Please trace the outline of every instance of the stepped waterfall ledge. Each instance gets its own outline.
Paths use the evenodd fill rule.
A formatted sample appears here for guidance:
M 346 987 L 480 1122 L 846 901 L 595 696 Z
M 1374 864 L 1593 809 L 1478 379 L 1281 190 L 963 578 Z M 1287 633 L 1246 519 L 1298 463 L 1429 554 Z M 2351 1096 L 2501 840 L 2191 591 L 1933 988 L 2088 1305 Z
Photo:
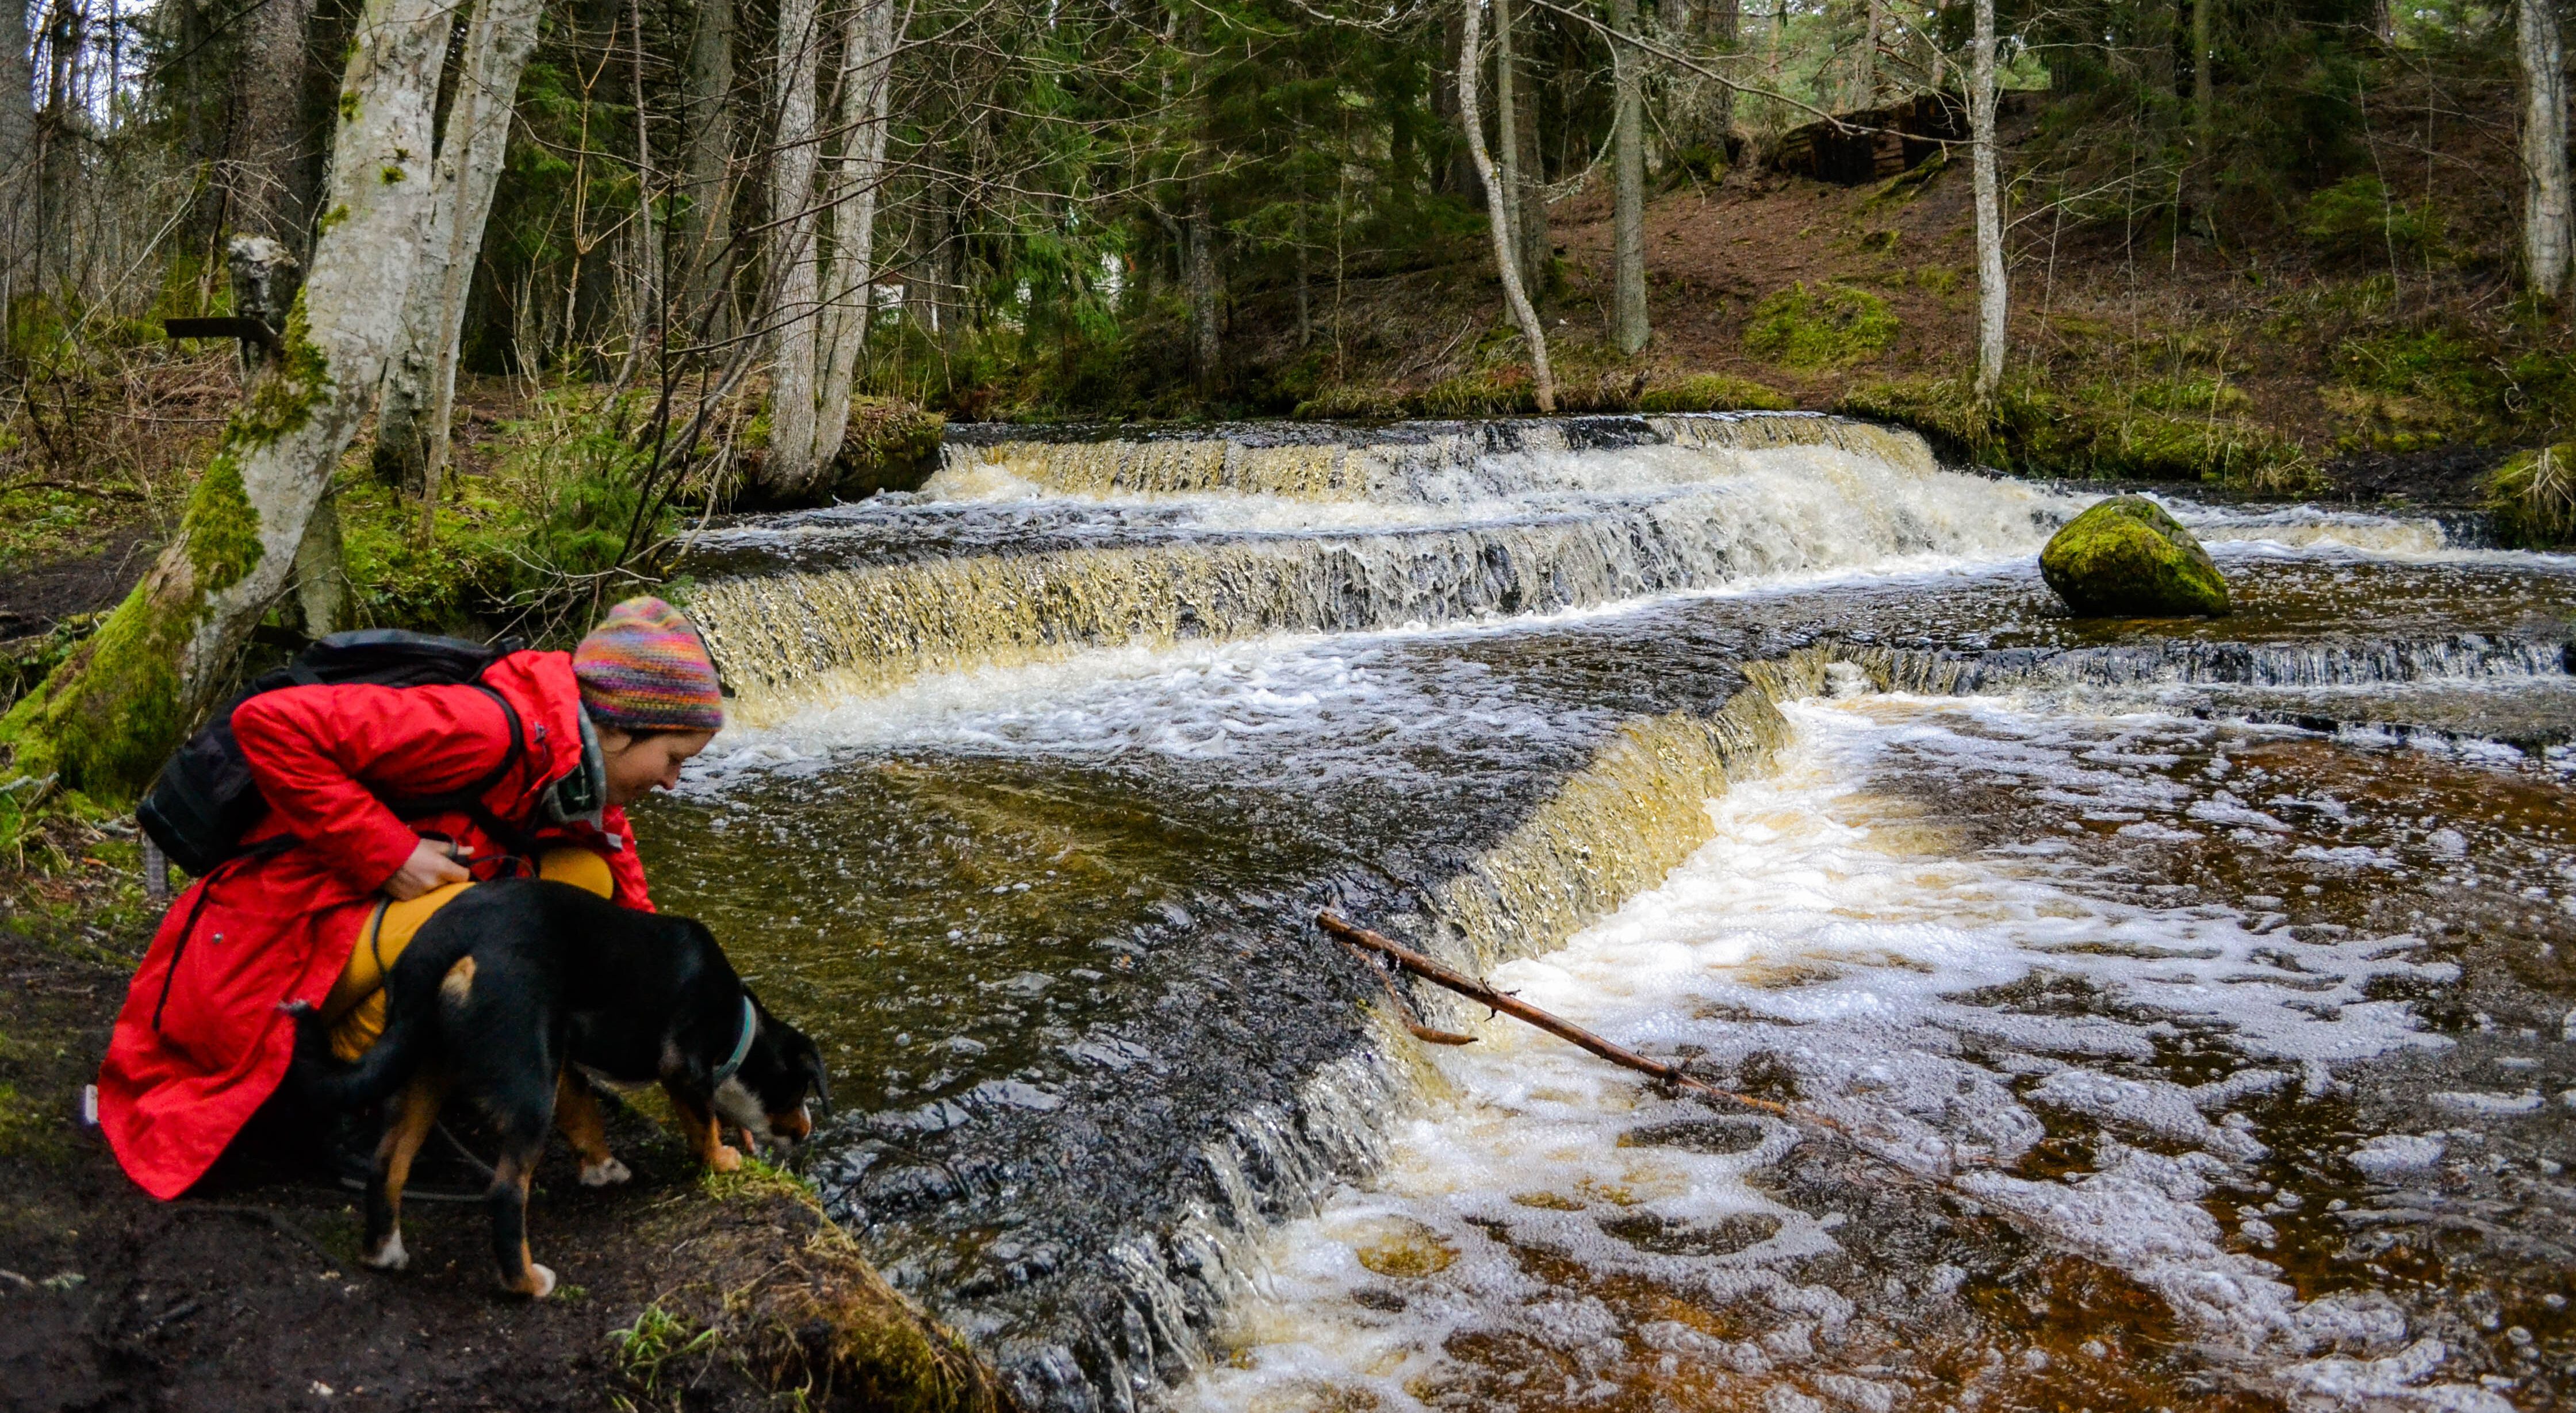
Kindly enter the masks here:
M 1887 565 L 1925 556 L 1991 558 L 2022 552 L 2067 512 L 2060 499 L 2008 483 L 1935 470 L 1918 436 L 1817 416 L 1631 419 L 1427 428 L 1395 442 L 1270 445 L 1224 438 L 1146 442 L 964 444 L 921 497 L 887 513 L 827 512 L 712 537 L 690 606 L 747 711 L 894 686 L 926 673 L 1021 664 L 1091 648 L 1384 628 L 1589 608 L 1651 594 L 1714 588 L 1766 576 Z M 930 557 L 894 537 L 898 524 L 958 550 Z
M 2575 867 L 2556 828 L 2576 759 L 2576 565 L 2489 548 L 2431 517 L 2166 501 L 2227 571 L 2237 602 L 2226 620 L 2070 619 L 2037 574 L 2037 548 L 2094 496 L 1934 467 L 1912 436 L 1827 418 L 1712 416 L 1032 442 L 965 431 L 920 492 L 710 527 L 694 551 L 690 599 L 745 715 L 650 818 L 658 892 L 734 941 L 767 1001 L 813 1019 L 843 1102 L 806 1171 L 892 1280 L 976 1343 L 1040 1409 L 1545 1406 L 1576 1369 L 1612 1404 L 1721 1407 L 1778 1388 L 1848 1402 L 1949 1387 L 2149 1409 L 2209 1387 L 2302 1388 L 2366 1377 L 2427 1401 L 2469 1399 L 2483 1364 L 2425 1288 L 2380 1286 L 2346 1249 L 2356 1131 L 2396 1144 L 2414 1111 L 2378 1096 L 2530 1087 L 2485 1076 L 2552 1000 L 2505 961 L 2568 930 Z M 1415 1042 L 1376 979 L 1307 922 L 1329 907 L 1663 1061 L 1834 1117 L 1866 1146 L 1688 1103 L 1420 990 L 1407 1004 L 1478 1043 L 1452 1051 Z M 2555 1269 L 2538 1248 L 2495 1276 L 2531 1321 Z M 2283 1272 L 2357 1262 L 2347 1293 L 2321 1297 Z M 2072 1324 L 1985 1294 L 2036 1281 Z M 2470 984 L 2495 1032 L 2426 1001 Z M 2481 1143 L 2524 1164 L 2529 1142 L 2500 1117 Z M 1924 1195 L 1923 1176 L 1977 1194 L 1974 1214 Z M 2524 940 L 2480 952 L 2490 913 Z

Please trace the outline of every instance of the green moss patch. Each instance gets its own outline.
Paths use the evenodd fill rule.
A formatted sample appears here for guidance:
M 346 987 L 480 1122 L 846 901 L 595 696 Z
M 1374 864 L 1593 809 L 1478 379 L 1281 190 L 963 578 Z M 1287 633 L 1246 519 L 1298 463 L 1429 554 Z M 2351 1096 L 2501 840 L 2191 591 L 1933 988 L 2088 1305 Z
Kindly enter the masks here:
M 2117 479 L 2217 482 L 2271 494 L 2304 490 L 2313 469 L 2294 441 L 2262 424 L 2241 416 L 2159 410 L 2152 402 L 2186 407 L 2194 393 L 2219 406 L 2231 405 L 2215 385 L 2154 384 L 2151 395 L 2105 382 L 2060 394 L 2026 382 L 2008 381 L 1988 407 L 1979 407 L 1966 378 L 1868 384 L 1848 391 L 1833 407 L 1837 412 L 1907 426 L 1921 432 L 1945 460 L 1981 463 L 2021 474 Z
M 1318 388 L 1312 395 L 1297 402 L 1291 415 L 1298 420 L 1390 420 L 1400 418 L 1407 412 L 1405 395 L 1399 389 L 1385 386 L 1335 383 Z
M 1772 295 L 1757 306 L 1743 339 L 1746 351 L 1780 367 L 1802 371 L 1819 371 L 1845 367 L 1877 357 L 1890 346 L 1900 329 L 1899 321 L 1881 297 L 1849 285 L 1824 285 L 1812 291 L 1802 281 Z
M 1669 382 L 1650 384 L 1637 399 L 1637 410 L 1648 413 L 1677 413 L 1731 411 L 1773 411 L 1794 409 L 1795 400 L 1775 389 L 1755 381 L 1714 373 L 1701 373 Z

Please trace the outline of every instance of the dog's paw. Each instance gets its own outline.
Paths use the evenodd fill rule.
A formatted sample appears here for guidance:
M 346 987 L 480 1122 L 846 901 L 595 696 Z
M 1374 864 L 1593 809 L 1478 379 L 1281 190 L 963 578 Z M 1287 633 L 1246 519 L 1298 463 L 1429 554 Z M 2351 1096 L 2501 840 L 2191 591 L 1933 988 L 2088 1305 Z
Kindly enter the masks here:
M 550 1296 L 558 1285 L 555 1273 L 544 1265 L 531 1262 L 527 1268 L 527 1284 L 522 1291 L 531 1299 L 541 1300 Z
M 398 1271 L 407 1268 L 409 1258 L 398 1231 L 388 1237 L 384 1244 L 374 1252 L 362 1254 L 362 1258 L 367 1265 L 381 1270 Z
M 594 1164 L 585 1163 L 580 1170 L 580 1181 L 584 1186 L 597 1187 L 626 1183 L 632 1176 L 630 1169 L 614 1156 L 608 1156 Z
M 742 1162 L 742 1154 L 730 1145 L 719 1142 L 708 1157 L 708 1165 L 714 1172 L 731 1173 L 740 1169 Z

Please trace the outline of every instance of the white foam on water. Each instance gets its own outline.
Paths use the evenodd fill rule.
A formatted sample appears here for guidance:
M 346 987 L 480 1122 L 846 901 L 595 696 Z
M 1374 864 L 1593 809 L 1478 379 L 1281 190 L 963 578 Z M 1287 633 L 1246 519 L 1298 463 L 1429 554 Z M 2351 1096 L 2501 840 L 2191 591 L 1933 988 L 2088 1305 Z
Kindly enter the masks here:
M 1710 806 L 1716 836 L 1657 887 L 1552 953 L 1500 967 L 1495 984 L 1622 1044 L 1662 1056 L 1688 1045 L 1719 1068 L 1765 1050 L 1794 1067 L 1807 1098 L 1885 1152 L 1905 1152 L 2047 1240 L 2119 1269 L 2165 1298 L 2196 1336 L 2320 1385 L 2372 1380 L 2418 1392 L 2437 1358 L 2412 1374 L 2334 1357 L 2383 1353 L 2406 1332 L 2392 1308 L 2301 1302 L 2271 1264 L 2230 1248 L 2203 1200 L 2214 1183 L 2264 1151 L 2230 1112 L 2304 1074 L 2313 1089 L 2338 1061 L 2443 1044 L 2403 1006 L 2366 999 L 2372 977 L 2433 977 L 2406 936 L 2295 940 L 2228 906 L 2153 907 L 2084 888 L 2086 865 L 2045 835 L 2053 819 L 2126 816 L 2179 829 L 2199 794 L 2154 774 L 2156 731 L 2030 713 L 2009 700 L 1877 698 L 1791 705 L 1798 736 L 1770 778 L 1744 782 Z M 1444 1395 L 1499 1397 L 1473 1349 L 1534 1343 L 1609 1391 L 1644 1378 L 1664 1356 L 1743 1374 L 1849 1377 L 1806 1336 L 1729 1344 L 1682 1325 L 1630 1324 L 1607 1295 L 1622 1281 L 1650 1283 L 1683 1304 L 1718 1311 L 1746 1302 L 1825 1343 L 1854 1312 L 1844 1295 L 1797 1279 L 1797 1258 L 1834 1247 L 1839 1216 L 1786 1207 L 1750 1180 L 1801 1140 L 1790 1127 L 1657 1099 L 1630 1075 L 1517 1022 L 1468 1011 L 1433 1022 L 1474 1032 L 1477 1045 L 1424 1052 L 1431 1106 L 1394 1133 L 1385 1169 L 1269 1239 L 1263 1292 L 1239 1312 L 1234 1355 L 1185 1391 L 1191 1408 L 1428 1407 Z M 1886 785 L 1925 768 L 2019 781 L 2034 815 L 2019 842 L 1976 853 Z M 2083 1113 L 2103 1127 L 2092 1171 L 2044 1181 L 2001 1172 L 2041 1138 L 2040 1106 Z M 2240 1069 L 2196 1089 L 2115 1071 L 2151 1056 L 2177 1023 L 2224 1035 Z M 2008 1004 L 1992 992 L 2046 971 L 2101 998 L 2082 1015 Z M 1724 1122 L 1759 1130 L 1730 1145 L 1687 1138 Z
M 2426 516 L 2392 515 L 2300 505 L 2254 508 L 2204 505 L 2181 498 L 2154 497 L 2207 544 L 2248 552 L 2342 549 L 2390 557 L 2417 558 L 2443 555 L 2464 548 L 2439 520 Z
M 717 789 L 745 773 L 818 769 L 849 751 L 919 748 L 1097 758 L 1135 752 L 1228 764 L 1245 773 L 1292 771 L 1314 785 L 1361 776 L 1383 782 L 1408 776 L 1407 746 L 1481 736 L 1525 752 L 1551 740 L 1589 740 L 1614 713 L 1531 700 L 1498 683 L 1478 663 L 1396 651 L 1413 633 L 1302 635 L 1158 651 L 1131 646 L 1015 669 L 994 668 L 922 678 L 882 697 L 838 701 L 796 714 L 776 726 L 729 728 L 686 772 L 684 793 Z

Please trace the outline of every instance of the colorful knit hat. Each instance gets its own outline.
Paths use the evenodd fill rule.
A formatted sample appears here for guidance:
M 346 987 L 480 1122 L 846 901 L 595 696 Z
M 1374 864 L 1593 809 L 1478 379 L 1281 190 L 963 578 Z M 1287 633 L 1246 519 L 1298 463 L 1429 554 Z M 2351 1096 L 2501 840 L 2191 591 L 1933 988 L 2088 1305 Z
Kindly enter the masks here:
M 713 664 L 694 626 L 666 601 L 656 597 L 639 597 L 614 605 L 605 620 L 577 644 L 572 656 L 584 706 L 599 725 L 627 731 L 687 731 L 720 729 L 723 721 L 719 683 Z

